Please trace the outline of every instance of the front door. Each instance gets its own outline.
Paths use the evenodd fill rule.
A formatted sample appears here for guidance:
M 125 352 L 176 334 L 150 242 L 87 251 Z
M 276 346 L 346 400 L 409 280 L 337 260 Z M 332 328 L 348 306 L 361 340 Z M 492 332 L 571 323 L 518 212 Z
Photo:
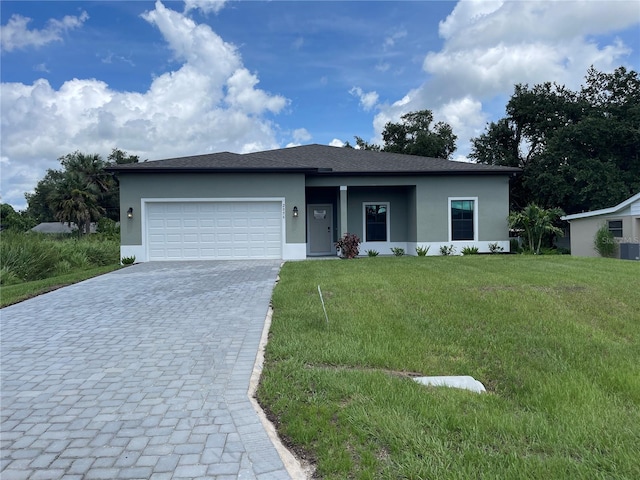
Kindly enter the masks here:
M 336 253 L 333 243 L 333 207 L 329 204 L 320 204 L 316 205 L 308 205 L 307 209 L 308 255 L 328 255 Z

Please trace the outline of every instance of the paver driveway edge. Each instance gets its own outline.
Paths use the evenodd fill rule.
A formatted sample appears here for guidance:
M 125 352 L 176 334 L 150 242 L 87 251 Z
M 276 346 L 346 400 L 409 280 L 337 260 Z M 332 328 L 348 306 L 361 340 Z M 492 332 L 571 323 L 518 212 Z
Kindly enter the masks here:
M 272 292 L 282 262 L 253 260 L 247 261 L 161 262 L 134 265 L 1 309 L 1 333 L 0 477 L 4 480 L 45 478 L 52 479 L 139 479 L 152 480 L 205 479 L 288 480 L 290 475 L 255 410 L 248 392 Z
M 269 421 L 266 414 L 256 399 L 256 392 L 258 387 L 264 364 L 264 356 L 272 319 L 273 310 L 270 306 L 265 321 L 265 322 L 255 363 L 250 382 L 248 394 L 250 400 L 264 428 L 275 447 L 284 465 L 293 480 L 308 480 L 312 478 L 313 474 L 313 467 L 307 464 L 303 465 L 301 461 L 290 452 L 282 442 L 273 423 Z

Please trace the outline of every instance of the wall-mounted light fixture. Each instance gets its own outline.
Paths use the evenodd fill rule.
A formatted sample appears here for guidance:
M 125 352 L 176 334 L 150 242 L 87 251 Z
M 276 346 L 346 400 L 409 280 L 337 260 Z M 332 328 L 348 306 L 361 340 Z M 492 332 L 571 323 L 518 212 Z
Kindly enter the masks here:
M 299 211 L 298 213 L 298 208 L 299 207 L 295 206 L 293 208 L 293 217 L 298 217 Z
M 134 208 L 130 207 L 129 208 L 127 211 L 127 217 L 128 219 L 132 219 L 133 217 L 133 209 Z

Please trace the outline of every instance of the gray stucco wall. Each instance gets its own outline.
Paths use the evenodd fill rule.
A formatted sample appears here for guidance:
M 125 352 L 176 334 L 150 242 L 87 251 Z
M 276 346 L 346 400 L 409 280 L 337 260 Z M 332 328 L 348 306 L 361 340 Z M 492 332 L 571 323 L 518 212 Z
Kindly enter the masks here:
M 285 198 L 286 209 L 285 218 L 287 243 L 305 243 L 305 179 L 303 174 L 218 174 L 196 173 L 164 174 L 160 173 L 138 174 L 120 173 L 118 177 L 120 183 L 121 245 L 140 245 L 142 242 L 141 199 L 158 198 L 199 198 L 203 199 L 264 198 Z M 129 221 L 126 217 L 126 212 L 129 207 L 134 208 L 134 218 Z M 299 218 L 291 219 L 291 212 L 294 206 L 298 206 Z
M 425 177 L 420 179 L 416 189 L 417 225 L 417 233 L 418 241 L 433 242 L 449 241 L 449 197 L 477 197 L 478 221 L 478 241 L 489 241 L 508 240 L 509 190 L 509 181 L 507 176 L 453 176 L 451 177 Z
M 121 245 L 142 245 L 141 199 L 176 198 L 223 199 L 244 198 L 285 198 L 286 207 L 285 220 L 286 242 L 290 244 L 305 244 L 306 209 L 305 204 L 305 186 L 330 187 L 348 186 L 348 229 L 363 237 L 362 204 L 369 201 L 390 202 L 390 242 L 449 242 L 448 201 L 449 197 L 478 197 L 478 241 L 508 241 L 509 182 L 507 175 L 485 176 L 428 176 L 352 177 L 322 176 L 305 178 L 304 174 L 213 174 L 197 173 L 163 174 L 159 173 L 137 174 L 120 173 L 118 177 L 120 182 Z M 134 208 L 134 219 L 125 218 L 128 207 Z M 299 218 L 291 218 L 291 211 L 294 205 L 298 207 Z
M 449 205 L 448 201 L 450 197 L 478 197 L 478 241 L 508 241 L 509 189 L 509 179 L 507 175 L 453 175 L 449 176 L 331 177 L 312 177 L 307 179 L 307 186 L 331 186 L 348 185 L 348 222 L 349 230 L 362 236 L 362 201 L 391 201 L 391 241 L 449 242 Z M 392 187 L 389 193 L 374 187 Z M 359 187 L 369 187 L 368 190 Z

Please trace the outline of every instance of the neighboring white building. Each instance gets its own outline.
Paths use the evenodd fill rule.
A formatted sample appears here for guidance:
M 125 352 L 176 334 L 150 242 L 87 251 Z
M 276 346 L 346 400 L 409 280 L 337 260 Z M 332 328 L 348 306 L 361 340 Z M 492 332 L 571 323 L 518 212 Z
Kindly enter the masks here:
M 576 214 L 564 216 L 560 219 L 569 221 L 570 225 L 571 255 L 594 257 L 599 256 L 594 247 L 594 238 L 597 231 L 602 225 L 606 225 L 609 230 L 613 235 L 617 243 L 621 245 L 619 252 L 622 258 L 630 258 L 626 255 L 629 251 L 632 259 L 636 259 L 638 249 L 640 245 L 640 192 L 614 207 Z

